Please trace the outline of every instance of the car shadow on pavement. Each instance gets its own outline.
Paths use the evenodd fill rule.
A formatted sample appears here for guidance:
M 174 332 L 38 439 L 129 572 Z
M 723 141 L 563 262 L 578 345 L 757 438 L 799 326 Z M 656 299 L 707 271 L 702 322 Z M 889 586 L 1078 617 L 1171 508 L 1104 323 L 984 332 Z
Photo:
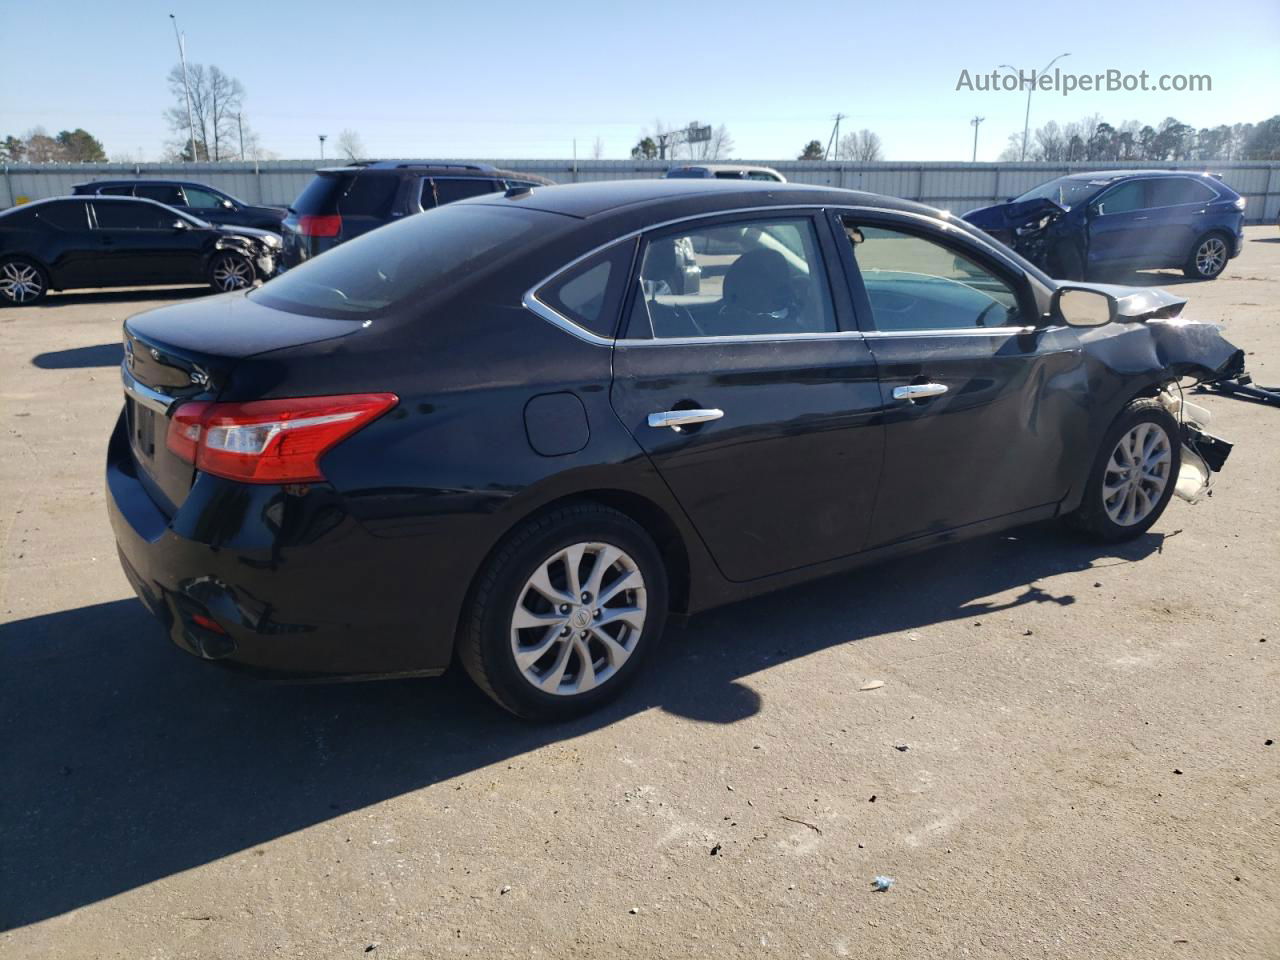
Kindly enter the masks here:
M 766 705 L 743 678 L 836 645 L 1032 604 L 1071 605 L 1075 597 L 1055 594 L 1037 582 L 1063 572 L 1134 561 L 1162 549 L 1162 536 L 1150 534 L 1120 547 L 1098 547 L 1046 525 L 959 544 L 719 609 L 670 628 L 660 654 L 621 700 L 590 716 L 557 725 L 526 724 L 509 717 L 484 699 L 456 668 L 441 679 L 340 685 L 273 685 L 214 668 L 170 647 L 160 628 L 133 598 L 65 610 L 0 626 L 0 734 L 3 744 L 0 929 L 24 926 L 247 849 L 349 812 L 493 765 L 563 739 L 575 738 L 652 708 L 711 724 L 729 724 L 759 713 Z
M 85 304 L 142 303 L 149 301 L 170 301 L 190 299 L 212 295 L 216 292 L 206 285 L 199 286 L 134 288 L 115 290 L 82 290 L 60 293 L 51 293 L 38 303 L 26 309 L 46 309 Z
M 122 342 L 115 342 L 42 353 L 32 357 L 31 364 L 38 368 L 51 370 L 119 366 L 123 357 Z

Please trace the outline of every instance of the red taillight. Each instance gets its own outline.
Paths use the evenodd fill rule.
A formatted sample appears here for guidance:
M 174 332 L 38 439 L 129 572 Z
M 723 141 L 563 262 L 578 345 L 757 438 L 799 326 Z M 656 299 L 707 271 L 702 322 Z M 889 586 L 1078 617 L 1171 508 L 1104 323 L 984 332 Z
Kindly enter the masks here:
M 395 394 L 361 394 L 257 401 L 242 403 L 194 403 L 181 406 L 170 419 L 166 442 L 170 451 L 203 472 L 249 483 L 294 483 L 324 481 L 318 459 L 331 448 L 399 402 Z
M 304 214 L 297 217 L 297 231 L 301 236 L 316 237 L 337 237 L 342 225 L 342 219 L 340 215 L 310 215 Z

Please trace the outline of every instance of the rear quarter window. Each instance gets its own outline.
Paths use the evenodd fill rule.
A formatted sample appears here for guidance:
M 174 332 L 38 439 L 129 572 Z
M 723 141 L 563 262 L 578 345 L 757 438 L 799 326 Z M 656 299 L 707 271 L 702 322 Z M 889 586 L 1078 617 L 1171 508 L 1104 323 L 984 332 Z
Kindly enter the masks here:
M 376 174 L 353 177 L 350 184 L 338 198 L 338 212 L 344 215 L 379 217 L 388 217 L 397 193 L 400 181 L 399 177 L 394 175 Z
M 317 175 L 298 196 L 291 207 L 297 214 L 316 215 L 329 215 L 337 213 L 337 196 L 352 178 L 348 176 Z
M 610 338 L 614 336 L 635 248 L 635 240 L 621 243 L 566 270 L 536 291 L 537 299 L 560 315 L 600 337 Z

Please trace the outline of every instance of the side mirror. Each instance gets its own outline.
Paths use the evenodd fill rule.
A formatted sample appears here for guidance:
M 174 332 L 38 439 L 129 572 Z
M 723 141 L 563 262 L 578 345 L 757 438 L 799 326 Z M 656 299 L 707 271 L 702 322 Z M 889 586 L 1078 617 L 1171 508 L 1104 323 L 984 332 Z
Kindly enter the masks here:
M 229 210 L 234 209 L 234 204 L 228 199 L 222 199 L 221 204 L 224 208 Z
M 1093 216 L 1101 216 L 1105 215 L 1104 204 L 1098 203 L 1089 207 L 1089 213 Z
M 186 230 L 188 226 L 187 222 L 181 219 L 175 219 L 171 225 L 174 230 Z
M 1055 291 L 1051 303 L 1051 314 L 1071 327 L 1092 327 L 1101 326 L 1112 322 L 1116 319 L 1118 306 L 1116 299 L 1111 295 L 1098 290 L 1082 287 L 1062 286 Z

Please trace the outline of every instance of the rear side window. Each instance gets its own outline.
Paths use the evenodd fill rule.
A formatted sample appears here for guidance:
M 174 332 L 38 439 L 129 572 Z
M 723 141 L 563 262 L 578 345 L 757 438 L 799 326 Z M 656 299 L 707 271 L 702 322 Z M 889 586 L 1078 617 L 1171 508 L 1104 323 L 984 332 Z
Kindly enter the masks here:
M 1156 207 L 1208 202 L 1216 198 L 1217 194 L 1205 184 L 1182 178 L 1153 179 L 1149 185 L 1149 206 Z
M 483 195 L 495 192 L 501 188 L 499 184 L 492 180 L 477 178 L 429 178 L 423 181 L 421 195 L 421 206 L 425 210 L 470 197 Z
M 549 239 L 572 227 L 567 218 L 538 211 L 455 204 L 407 218 L 380 229 L 370 231 L 286 272 L 250 294 L 251 299 L 279 310 L 362 322 L 401 306 L 415 310 L 507 265 L 508 258 L 525 250 L 531 239 Z
M 171 226 L 175 216 L 173 212 L 164 210 L 145 203 L 127 202 L 100 202 L 94 204 L 98 229 L 161 229 Z
M 338 213 L 345 215 L 366 216 L 380 218 L 389 216 L 399 185 L 399 177 L 390 175 L 366 175 L 353 177 L 348 187 L 338 200 Z
M 628 338 L 695 338 L 828 333 L 837 330 L 828 279 L 812 219 L 789 217 L 680 228 L 647 238 L 640 262 L 627 333 Z
M 537 299 L 581 327 L 601 337 L 610 338 L 614 336 L 625 285 L 635 247 L 635 241 L 620 243 L 602 253 L 568 269 L 536 292 Z
M 82 202 L 69 201 L 44 204 L 33 211 L 39 221 L 49 224 L 59 229 L 73 231 L 83 231 L 88 229 L 86 203 Z
M 337 198 L 352 178 L 348 176 L 317 175 L 299 195 L 290 208 L 298 214 L 311 215 L 331 215 L 337 213 Z
M 103 195 L 126 196 L 130 196 L 134 195 L 134 187 L 131 185 L 116 185 L 101 188 L 99 192 Z
M 152 200 L 168 205 L 175 205 L 180 206 L 184 205 L 184 200 L 180 189 L 176 185 L 154 184 L 137 184 L 134 189 L 134 196 Z

